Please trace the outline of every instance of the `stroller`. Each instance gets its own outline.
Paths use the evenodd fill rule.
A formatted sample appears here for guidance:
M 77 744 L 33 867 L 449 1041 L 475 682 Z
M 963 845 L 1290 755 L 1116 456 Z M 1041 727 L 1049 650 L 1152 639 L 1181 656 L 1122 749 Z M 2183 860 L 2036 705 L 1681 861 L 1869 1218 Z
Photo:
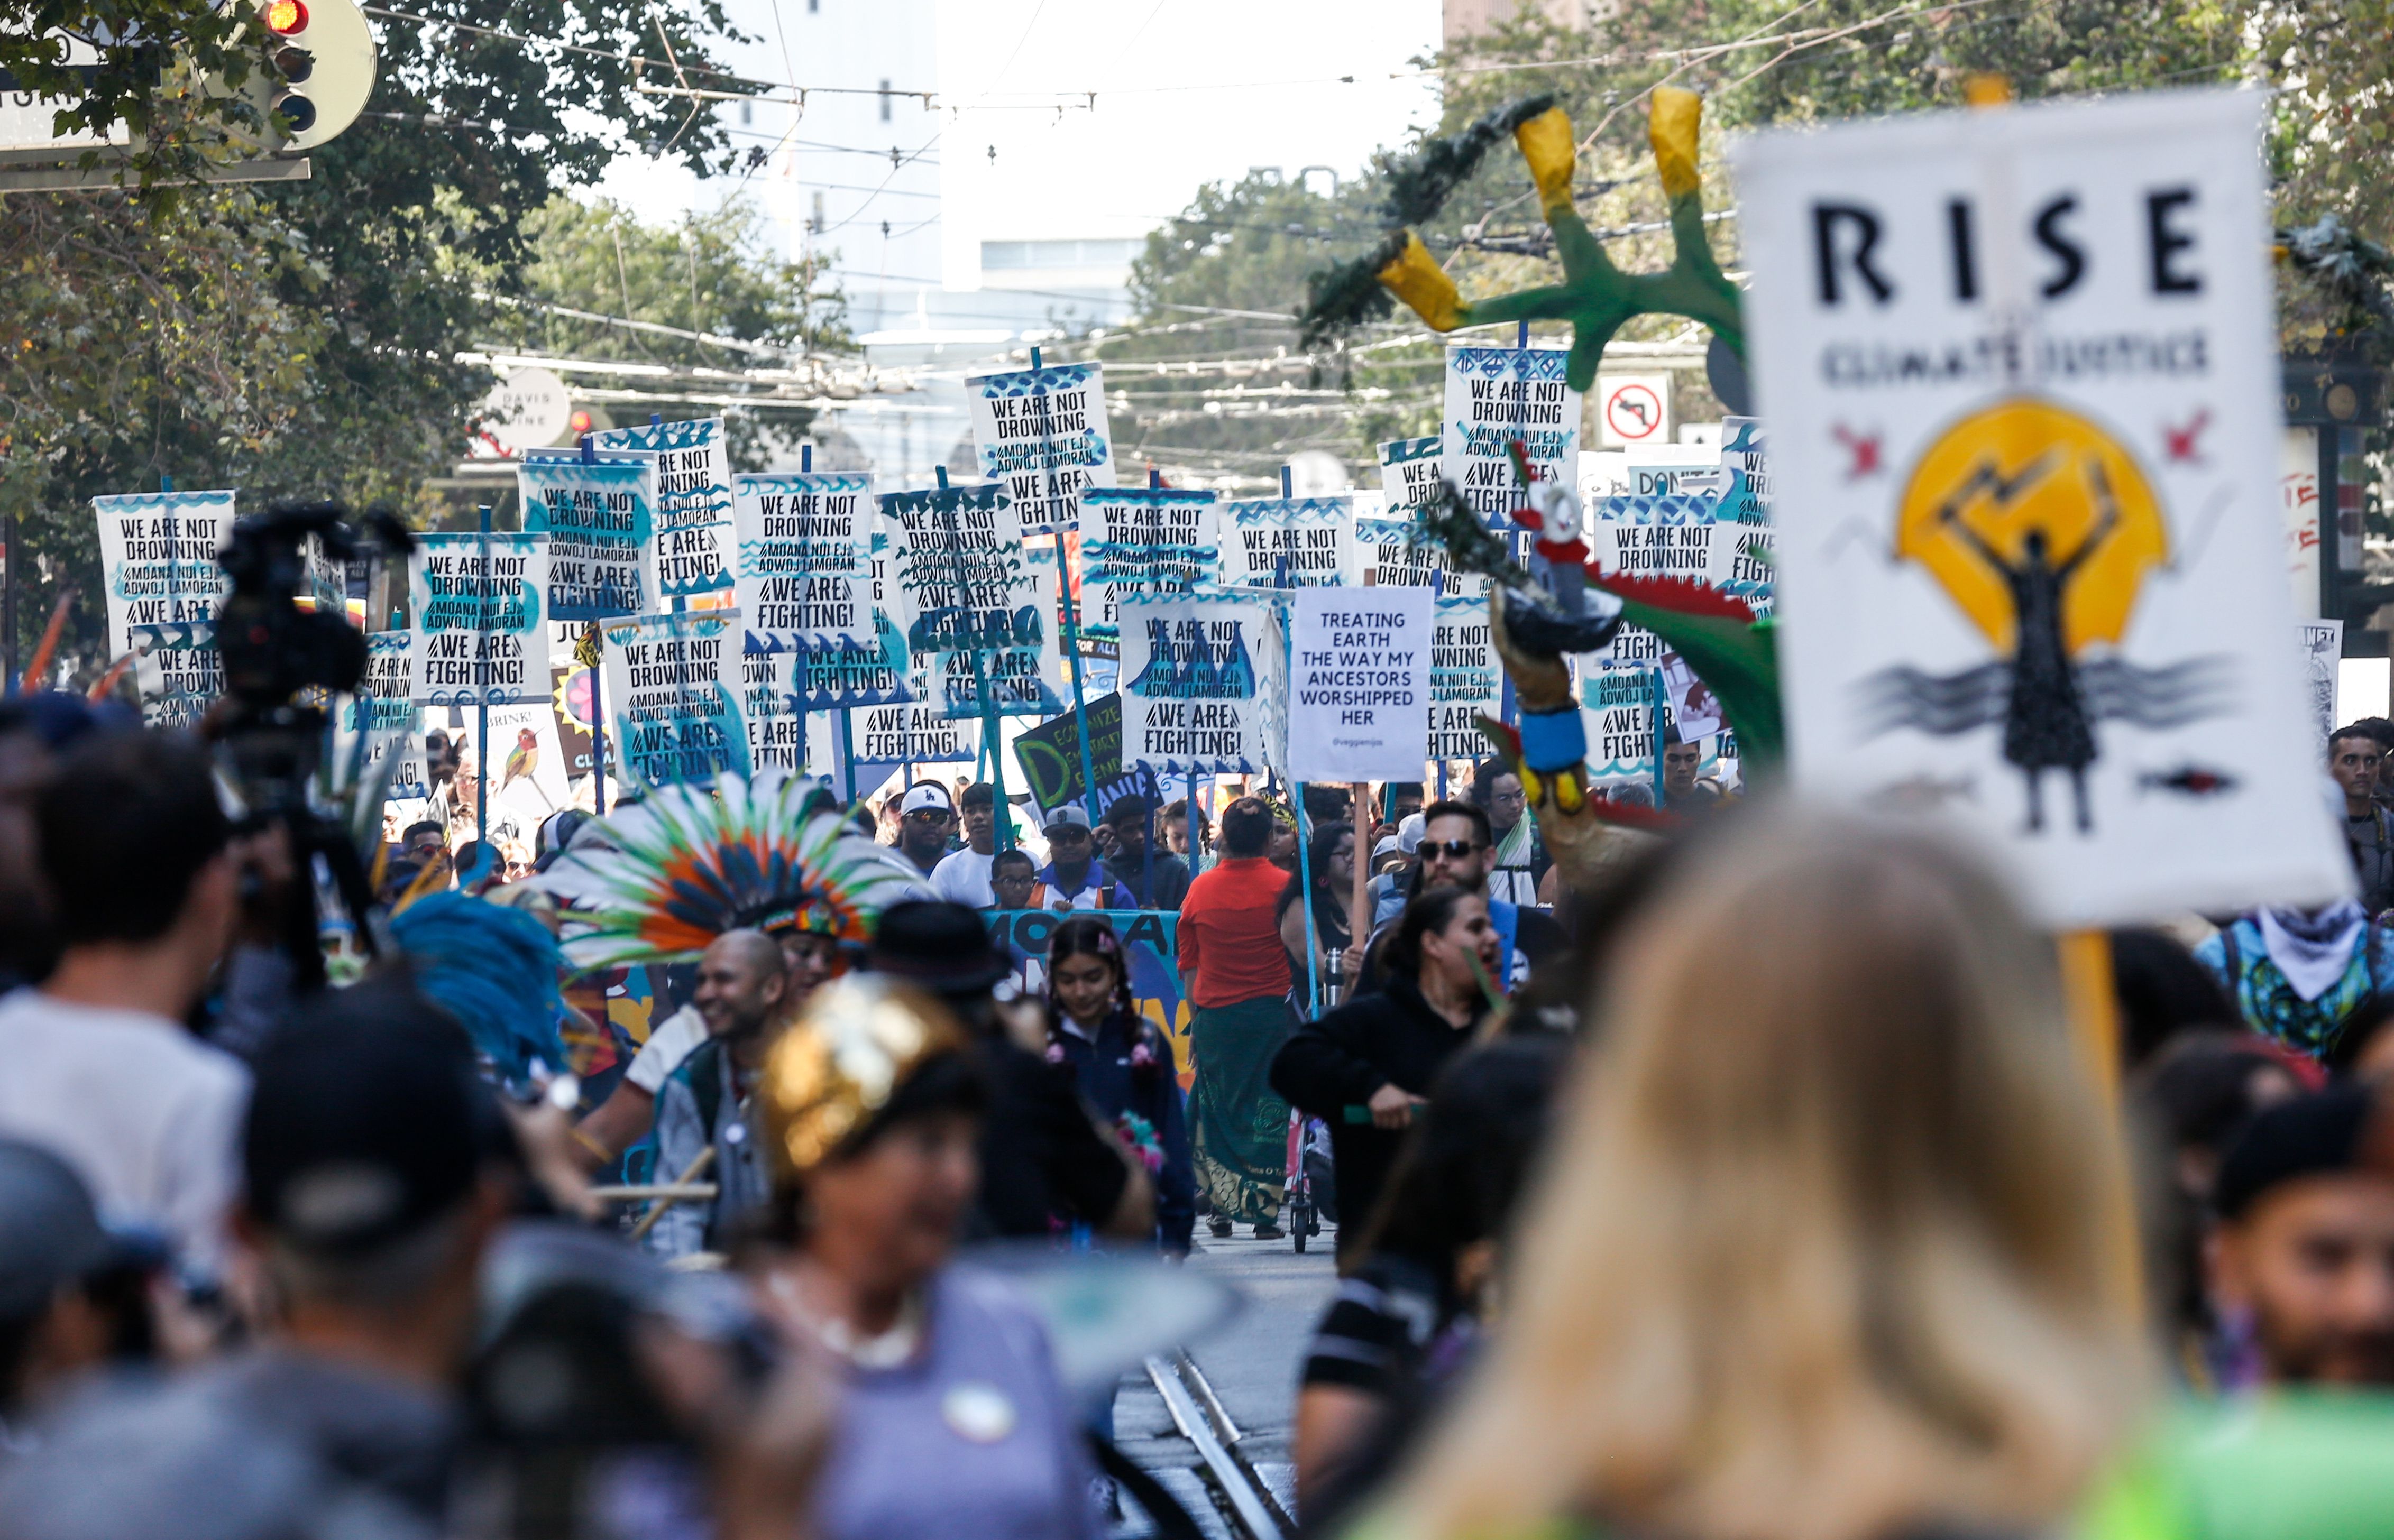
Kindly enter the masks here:
M 1293 1110 L 1289 1127 L 1285 1212 L 1286 1226 L 1297 1254 L 1304 1254 L 1310 1237 L 1320 1234 L 1323 1218 L 1338 1223 L 1335 1177 L 1326 1124 Z

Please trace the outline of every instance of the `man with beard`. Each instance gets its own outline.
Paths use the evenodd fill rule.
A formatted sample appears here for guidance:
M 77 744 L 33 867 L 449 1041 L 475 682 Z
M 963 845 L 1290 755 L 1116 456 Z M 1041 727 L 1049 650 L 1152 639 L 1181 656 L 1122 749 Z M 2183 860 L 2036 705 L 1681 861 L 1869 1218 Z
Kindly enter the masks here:
M 2214 1195 L 2220 1220 L 2212 1263 L 2212 1286 L 2223 1312 L 2250 1316 L 2266 1379 L 2269 1384 L 2394 1385 L 2394 1173 L 2369 1163 L 2372 1098 L 2361 1087 L 2341 1087 L 2281 1103 L 2256 1116 L 2224 1161 Z
M 646 1238 L 651 1249 L 671 1259 L 719 1246 L 732 1220 L 767 1199 L 770 1180 L 751 1138 L 744 1111 L 789 990 L 789 975 L 780 946 L 761 932 L 744 929 L 720 935 L 703 955 L 694 1003 L 709 1035 L 665 1080 L 656 1103 L 654 1179 L 661 1182 L 708 1181 L 717 1185 L 714 1200 L 680 1202 L 667 1209 Z

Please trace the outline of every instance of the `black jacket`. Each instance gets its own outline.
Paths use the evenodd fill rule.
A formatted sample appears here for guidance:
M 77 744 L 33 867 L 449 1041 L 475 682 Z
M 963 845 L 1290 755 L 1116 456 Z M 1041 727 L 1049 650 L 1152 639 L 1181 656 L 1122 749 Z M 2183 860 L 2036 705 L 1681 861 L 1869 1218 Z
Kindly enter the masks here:
M 1152 1129 L 1163 1161 L 1154 1177 L 1159 1244 L 1164 1251 L 1185 1256 L 1190 1251 L 1194 1218 L 1194 1188 L 1192 1156 L 1171 1045 L 1151 1024 L 1116 1010 L 1100 1025 L 1096 1043 L 1058 1027 L 1051 1027 L 1049 1055 L 1070 1073 L 1082 1097 L 1102 1120 L 1118 1126 L 1125 1114 L 1138 1116 Z
M 1374 1127 L 1364 1107 L 1373 1094 L 1386 1084 L 1425 1097 L 1440 1068 L 1472 1038 L 1480 1012 L 1468 1026 L 1457 1027 L 1435 1011 L 1411 979 L 1390 976 L 1384 990 L 1360 997 L 1298 1029 L 1274 1058 L 1270 1077 L 1272 1089 L 1309 1116 L 1323 1119 L 1330 1131 L 1340 1203 L 1339 1255 L 1347 1255 L 1372 1218 L 1405 1134 Z

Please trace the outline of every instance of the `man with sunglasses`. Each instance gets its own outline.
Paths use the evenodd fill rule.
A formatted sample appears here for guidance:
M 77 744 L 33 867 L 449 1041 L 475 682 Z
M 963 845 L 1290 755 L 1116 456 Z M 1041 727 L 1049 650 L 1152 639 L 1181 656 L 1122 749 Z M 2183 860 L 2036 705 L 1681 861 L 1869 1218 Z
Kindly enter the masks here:
M 1056 909 L 1130 909 L 1138 907 L 1127 889 L 1107 872 L 1103 864 L 1097 860 L 1091 823 L 1084 807 L 1068 802 L 1046 814 L 1045 830 L 1051 855 L 1051 863 L 1037 875 L 1047 893 L 1045 907 Z
M 1493 829 L 1487 811 L 1469 802 L 1442 801 L 1425 808 L 1424 835 L 1415 852 L 1419 863 L 1414 890 L 1417 894 L 1440 887 L 1454 887 L 1486 895 L 1495 858 Z M 1491 896 L 1489 915 L 1500 936 L 1505 985 L 1508 991 L 1519 987 L 1532 971 L 1569 945 L 1561 926 L 1544 912 Z
M 954 825 L 954 810 L 950 792 L 935 781 L 923 781 L 910 787 L 901 799 L 898 852 L 927 880 L 950 853 L 950 837 Z

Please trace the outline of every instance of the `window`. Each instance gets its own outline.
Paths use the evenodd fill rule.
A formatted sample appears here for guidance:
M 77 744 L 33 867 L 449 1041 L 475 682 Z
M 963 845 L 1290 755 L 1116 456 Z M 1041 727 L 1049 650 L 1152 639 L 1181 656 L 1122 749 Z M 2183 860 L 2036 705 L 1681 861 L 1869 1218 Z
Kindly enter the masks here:
M 820 10 L 820 0 L 808 0 L 807 10 L 809 14 L 817 14 Z
M 825 201 L 823 193 L 819 190 L 811 194 L 811 215 L 808 228 L 813 232 L 822 234 L 826 228 Z
M 753 102 L 743 100 L 740 105 L 739 118 L 742 126 L 747 126 L 753 124 Z
M 879 119 L 885 123 L 890 122 L 892 118 L 891 82 L 885 78 L 879 83 Z

